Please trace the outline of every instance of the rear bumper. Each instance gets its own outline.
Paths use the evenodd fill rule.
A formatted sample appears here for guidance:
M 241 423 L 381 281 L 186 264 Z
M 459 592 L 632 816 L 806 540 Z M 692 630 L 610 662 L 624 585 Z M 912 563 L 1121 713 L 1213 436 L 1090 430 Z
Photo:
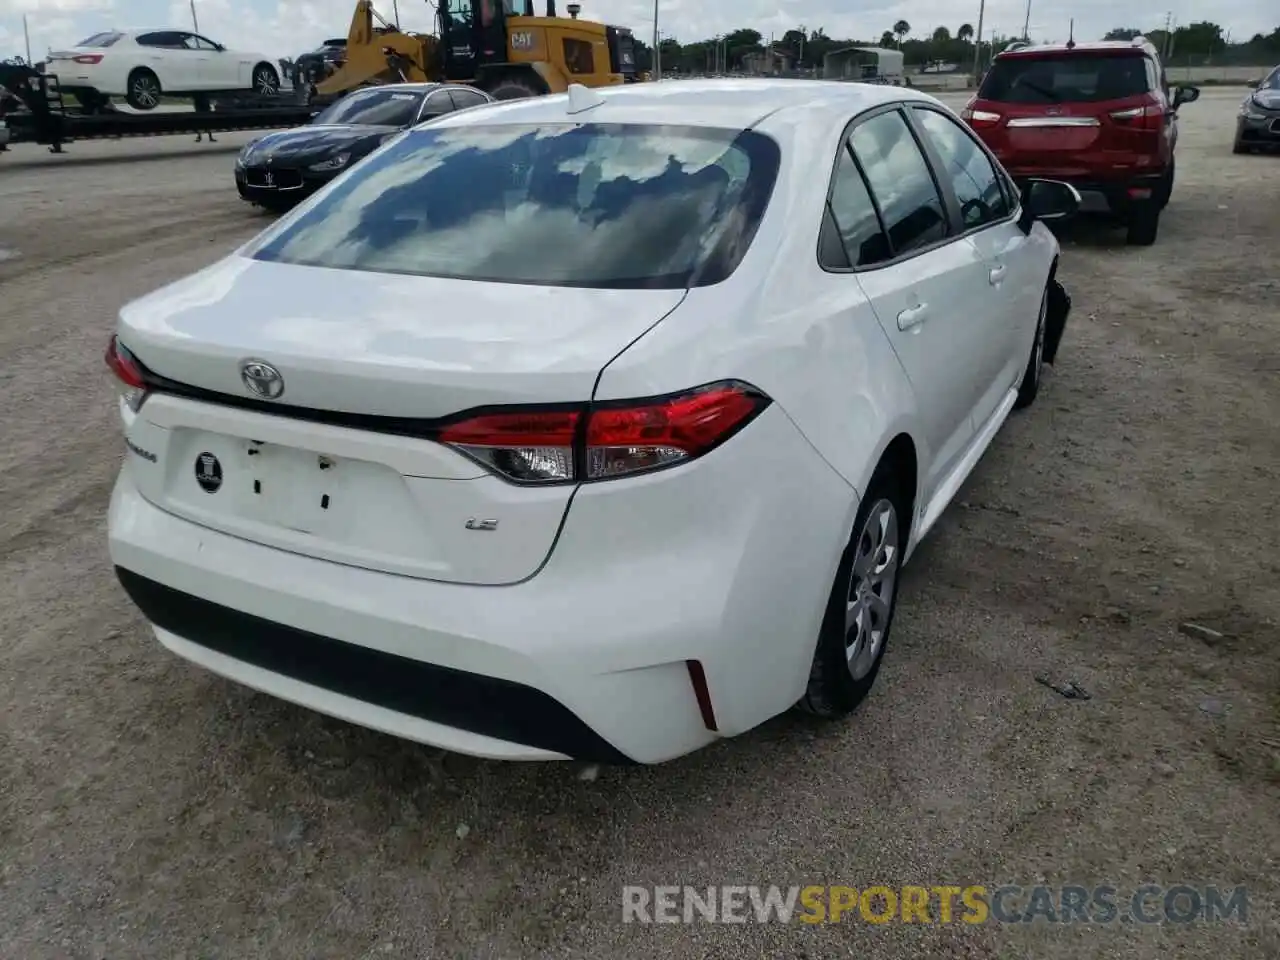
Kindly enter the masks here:
M 126 464 L 113 493 L 108 521 L 110 553 L 124 587 L 168 649 L 232 680 L 345 720 L 457 752 L 500 759 L 662 762 L 750 728 L 792 706 L 804 689 L 830 584 L 856 508 L 856 496 L 775 407 L 723 448 L 682 469 L 580 488 L 546 566 L 530 580 L 504 587 L 477 587 L 376 572 L 275 549 L 205 528 L 162 511 L 140 495 Z M 691 659 L 701 664 L 715 716 L 714 730 L 704 720 L 688 666 Z
M 1088 212 L 1107 210 L 1119 214 L 1124 214 L 1137 204 L 1145 202 L 1154 195 L 1163 177 L 1163 173 L 1137 175 L 1111 179 L 1073 175 L 1060 175 L 1050 172 L 1010 169 L 1010 173 L 1020 190 L 1032 178 L 1060 180 L 1069 183 L 1081 194 L 1083 211 Z

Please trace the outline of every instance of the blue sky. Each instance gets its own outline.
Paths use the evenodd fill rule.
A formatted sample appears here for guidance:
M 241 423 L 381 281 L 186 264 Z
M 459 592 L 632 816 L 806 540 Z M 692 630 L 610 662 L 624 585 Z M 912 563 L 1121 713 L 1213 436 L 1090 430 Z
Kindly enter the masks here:
M 943 23 L 953 30 L 963 22 L 977 23 L 978 0 L 955 3 L 944 0 L 866 0 L 856 6 L 837 0 L 660 0 L 659 29 L 687 42 L 741 26 L 751 26 L 767 35 L 800 24 L 824 28 L 829 36 L 873 39 L 899 19 L 906 19 L 920 35 Z M 295 55 L 316 45 L 327 36 L 345 36 L 355 0 L 195 0 L 201 32 L 230 47 L 266 53 L 274 57 Z M 1280 5 L 1274 0 L 1217 0 L 1211 6 L 1173 0 L 1135 0 L 1122 8 L 1111 0 L 1032 0 L 1031 35 L 1038 39 L 1066 39 L 1069 19 L 1075 16 L 1077 37 L 1097 37 L 1115 25 L 1150 29 L 1162 24 L 1168 10 L 1182 23 L 1210 17 L 1239 37 L 1280 26 Z M 38 60 L 50 47 L 66 47 L 104 27 L 190 26 L 189 0 L 0 0 L 0 58 L 23 53 L 22 12 L 28 15 L 33 56 Z M 584 17 L 630 26 L 645 37 L 652 35 L 652 0 L 582 0 Z M 1019 33 L 1025 14 L 1025 0 L 988 0 L 983 33 Z M 397 0 L 404 28 L 431 31 L 432 9 L 424 0 Z M 391 18 L 392 0 L 378 0 L 380 13 Z

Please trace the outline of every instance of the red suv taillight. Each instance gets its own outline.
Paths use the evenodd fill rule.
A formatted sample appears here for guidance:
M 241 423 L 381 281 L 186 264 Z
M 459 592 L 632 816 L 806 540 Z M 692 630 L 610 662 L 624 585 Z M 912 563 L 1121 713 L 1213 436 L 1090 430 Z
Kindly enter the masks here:
M 999 123 L 1002 118 L 1000 113 L 987 110 L 976 108 L 977 98 L 973 97 L 960 111 L 960 117 L 974 127 L 993 126 Z
M 708 453 L 744 427 L 770 404 L 769 398 L 748 385 L 732 381 L 713 384 L 670 396 L 631 401 L 610 401 L 585 407 L 517 408 L 470 417 L 442 428 L 437 440 L 466 454 L 497 474 L 516 483 L 539 484 L 602 480 L 634 475 L 684 463 Z
M 104 358 L 107 366 L 115 376 L 120 394 L 130 409 L 136 412 L 140 407 L 147 394 L 148 386 L 140 367 L 129 351 L 120 344 L 117 337 L 113 336 L 110 340 Z
M 72 59 L 76 64 L 91 65 L 95 65 L 101 62 L 104 58 L 102 54 L 86 54 L 74 56 Z
M 1165 110 L 1161 105 L 1155 104 L 1142 106 L 1109 112 L 1110 119 L 1130 129 L 1156 131 L 1162 130 L 1165 122 Z

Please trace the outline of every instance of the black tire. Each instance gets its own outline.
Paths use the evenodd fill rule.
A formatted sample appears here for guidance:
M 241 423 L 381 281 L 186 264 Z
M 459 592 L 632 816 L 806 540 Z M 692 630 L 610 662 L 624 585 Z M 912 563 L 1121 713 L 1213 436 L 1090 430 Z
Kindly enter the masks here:
M 275 96 L 279 94 L 280 84 L 279 72 L 271 65 L 266 63 L 259 63 L 254 69 L 252 76 L 252 86 L 254 93 L 264 96 Z
M 146 68 L 136 68 L 129 74 L 127 82 L 126 102 L 135 110 L 148 111 L 159 105 L 162 94 L 162 89 L 159 80 L 153 72 Z
M 1170 165 L 1161 180 L 1156 191 L 1156 199 L 1160 208 L 1163 209 L 1167 206 L 1171 198 L 1175 179 L 1175 165 L 1171 159 Z
M 1137 205 L 1128 216 L 1126 243 L 1132 246 L 1149 246 L 1154 244 L 1157 238 L 1161 209 L 1159 204 L 1154 202 Z
M 533 81 L 518 77 L 508 76 L 497 81 L 487 92 L 496 100 L 507 100 L 520 99 L 541 96 L 546 92 L 536 86 Z
M 905 491 L 889 466 L 882 463 L 873 477 L 857 513 L 851 538 L 838 565 L 816 647 L 806 692 L 797 705 L 802 711 L 828 719 L 838 719 L 851 713 L 870 693 L 881 665 L 892 625 L 901 576 L 901 558 L 909 535 L 911 492 Z M 886 504 L 893 511 L 894 523 L 883 545 L 894 548 L 884 572 L 890 572 L 887 611 L 872 622 L 879 627 L 879 638 L 871 652 L 860 661 L 850 654 L 850 648 L 867 650 L 849 639 L 850 631 L 861 635 L 859 625 L 847 626 L 851 594 L 881 593 L 872 588 L 860 587 L 859 583 L 871 584 L 870 578 L 854 579 L 855 562 L 868 555 L 870 519 L 881 516 Z
M 1037 397 L 1040 386 L 1044 364 L 1043 359 L 1047 326 L 1049 296 L 1047 284 L 1040 305 L 1035 336 L 1023 377 L 1020 383 L 1014 409 L 1023 409 L 1030 406 Z

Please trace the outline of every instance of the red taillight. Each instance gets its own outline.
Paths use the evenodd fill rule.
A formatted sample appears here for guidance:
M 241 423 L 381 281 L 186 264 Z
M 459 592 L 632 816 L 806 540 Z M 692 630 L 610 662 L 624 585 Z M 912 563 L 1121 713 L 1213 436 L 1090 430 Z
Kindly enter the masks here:
M 84 54 L 75 56 L 72 58 L 75 63 L 87 65 L 96 65 L 103 60 L 103 54 Z
M 1162 130 L 1165 122 L 1165 112 L 1162 106 L 1154 104 L 1136 107 L 1109 112 L 1110 119 L 1127 128 L 1132 129 L 1152 131 Z
M 442 428 L 438 440 L 469 455 L 505 478 L 522 483 L 557 483 L 607 479 L 632 475 L 685 462 L 707 453 L 738 431 L 768 405 L 768 398 L 745 384 L 730 382 L 711 385 L 676 395 L 631 402 L 608 402 L 584 408 L 518 409 L 479 415 Z
M 107 366 L 115 376 L 123 399 L 136 412 L 146 395 L 147 384 L 140 367 L 129 351 L 120 344 L 117 337 L 113 336 L 110 340 L 104 358 Z

